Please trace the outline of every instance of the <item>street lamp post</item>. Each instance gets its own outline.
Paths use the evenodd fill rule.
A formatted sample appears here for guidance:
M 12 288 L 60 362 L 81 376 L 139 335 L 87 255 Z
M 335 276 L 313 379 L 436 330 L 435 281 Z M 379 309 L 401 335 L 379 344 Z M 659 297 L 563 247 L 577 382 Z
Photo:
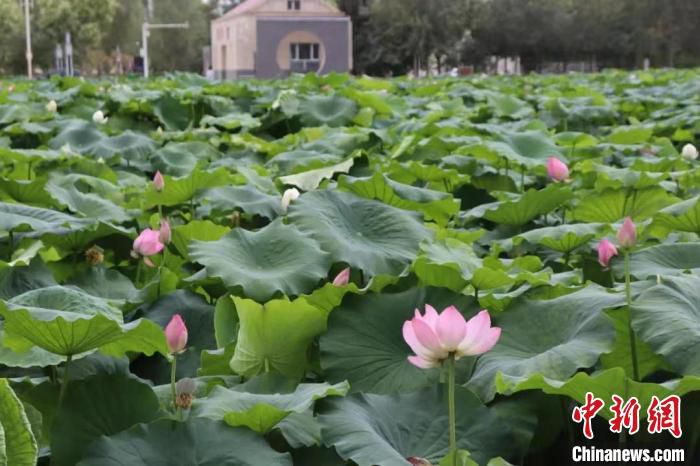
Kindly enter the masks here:
M 33 56 L 32 52 L 31 35 L 30 0 L 19 0 L 23 2 L 24 7 L 25 23 L 26 45 L 27 74 L 29 80 L 33 78 L 33 68 L 32 64 Z
M 143 67 L 143 72 L 144 78 L 149 78 L 149 64 L 148 41 L 151 29 L 185 29 L 189 28 L 189 22 L 181 23 L 159 24 L 152 24 L 148 22 L 144 22 L 142 26 L 142 35 Z

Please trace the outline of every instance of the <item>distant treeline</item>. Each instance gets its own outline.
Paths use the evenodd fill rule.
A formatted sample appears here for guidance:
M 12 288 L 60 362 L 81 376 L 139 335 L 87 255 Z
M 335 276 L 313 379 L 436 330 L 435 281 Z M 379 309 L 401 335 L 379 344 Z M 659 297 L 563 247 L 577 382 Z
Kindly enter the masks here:
M 383 74 L 389 71 L 404 72 L 411 67 L 424 66 L 428 59 L 442 67 L 463 64 L 483 65 L 488 56 L 519 56 L 524 71 L 535 71 L 552 62 L 589 62 L 599 67 L 641 68 L 646 58 L 653 67 L 700 65 L 700 0 L 368 0 L 338 0 L 338 4 L 354 17 L 357 71 Z

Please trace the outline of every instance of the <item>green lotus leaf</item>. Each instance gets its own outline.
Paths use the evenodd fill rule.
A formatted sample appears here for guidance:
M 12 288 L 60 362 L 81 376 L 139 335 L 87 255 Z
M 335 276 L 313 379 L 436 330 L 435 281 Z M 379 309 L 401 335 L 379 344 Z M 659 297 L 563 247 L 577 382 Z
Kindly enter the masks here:
M 235 112 L 216 117 L 209 115 L 204 116 L 200 121 L 200 125 L 205 126 L 213 126 L 225 129 L 230 131 L 238 129 L 247 130 L 254 129 L 260 126 L 261 121 L 247 113 L 241 113 Z
M 412 267 L 414 272 L 424 285 L 431 286 L 439 286 L 448 288 L 458 293 L 465 288 L 473 277 L 474 272 L 482 267 L 482 262 L 475 254 L 472 247 L 454 238 L 446 238 L 441 241 L 421 244 L 421 253 L 416 259 Z
M 363 199 L 349 193 L 328 190 L 310 192 L 303 195 L 290 206 L 289 218 L 301 231 L 309 234 L 318 241 L 323 249 L 330 252 L 334 261 L 347 263 L 354 269 L 359 269 L 370 275 L 395 275 L 401 272 L 416 256 L 420 242 L 431 237 L 431 233 L 421 223 L 419 214 L 401 210 L 376 201 Z
M 94 125 L 78 120 L 72 120 L 62 127 L 58 135 L 49 142 L 49 147 L 57 150 L 67 146 L 72 150 L 84 154 L 89 153 L 94 147 L 98 143 L 107 137 L 97 129 Z
M 16 180 L 0 178 L 0 201 L 14 203 L 28 204 L 34 206 L 55 207 L 55 202 L 51 196 L 46 192 L 45 188 L 47 181 L 46 177 L 32 180 Z
M 601 287 L 590 285 L 582 290 L 553 299 L 536 301 L 521 297 L 510 305 L 508 311 L 500 315 L 495 324 L 502 328 L 501 338 L 493 349 L 479 358 L 473 376 L 467 384 L 485 400 L 491 400 L 495 394 L 494 380 L 499 372 L 505 379 L 523 380 L 537 373 L 555 380 L 566 380 L 578 369 L 593 366 L 602 354 L 611 351 L 615 337 L 613 322 L 603 311 L 623 304 L 624 298 L 619 294 L 609 293 Z
M 616 336 L 613 348 L 609 353 L 601 355 L 601 368 L 604 369 L 620 367 L 624 369 L 629 378 L 634 378 L 634 362 L 631 351 L 630 312 L 626 305 L 618 308 L 608 310 L 606 313 L 614 322 Z M 670 369 L 664 359 L 655 352 L 652 348 L 635 333 L 635 352 L 637 363 L 638 377 L 641 380 L 659 370 L 665 369 Z
M 245 185 L 243 186 L 224 186 L 205 190 L 198 195 L 198 199 L 203 206 L 197 210 L 208 215 L 223 215 L 230 214 L 234 211 L 241 211 L 247 214 L 260 216 L 272 220 L 281 214 L 281 197 L 262 192 L 252 185 Z
M 26 266 L 0 266 L 0 300 L 6 300 L 24 293 L 31 290 L 53 286 L 58 284 L 50 271 L 41 260 L 37 259 L 32 261 Z
M 219 278 L 229 287 L 240 287 L 248 297 L 263 302 L 269 299 L 279 291 L 287 295 L 298 295 L 311 290 L 321 278 L 325 277 L 331 264 L 329 255 L 320 249 L 318 243 L 292 226 L 278 220 L 255 232 L 237 228 L 216 241 L 207 242 L 193 241 L 189 249 L 191 258 L 204 266 L 208 276 Z
M 245 377 L 250 377 L 273 370 L 291 378 L 300 379 L 308 367 L 307 352 L 312 340 L 326 329 L 327 312 L 309 304 L 302 297 L 292 302 L 286 298 L 269 301 L 263 305 L 251 300 L 233 297 L 240 324 L 235 352 L 230 364 L 235 372 Z
M 342 189 L 369 199 L 376 199 L 385 203 L 402 209 L 419 211 L 425 214 L 426 219 L 435 221 L 441 225 L 445 225 L 449 219 L 459 212 L 460 204 L 450 194 L 402 184 L 392 180 L 378 171 L 370 177 L 363 178 L 341 177 L 337 185 Z
M 597 223 L 583 223 L 581 224 L 566 224 L 550 227 L 545 227 L 532 230 L 518 235 L 513 238 L 513 243 L 517 245 L 523 240 L 533 244 L 537 244 L 562 253 L 569 253 L 591 241 L 595 236 L 605 229 L 608 225 Z
M 211 146 L 205 143 L 196 141 L 176 143 L 169 143 L 152 153 L 149 160 L 153 168 L 171 176 L 180 177 L 189 175 L 195 168 L 200 160 L 205 161 L 210 161 L 218 158 L 218 152 Z
M 300 102 L 298 111 L 302 122 L 305 126 L 322 126 L 337 127 L 346 125 L 355 115 L 357 111 L 357 105 L 353 101 L 337 95 L 311 95 L 303 98 Z
M 38 236 L 46 246 L 52 246 L 64 252 L 82 253 L 92 244 L 97 240 L 109 237 L 113 239 L 120 237 L 130 246 L 135 236 L 133 230 L 129 230 L 115 225 L 111 223 L 101 222 L 95 223 L 88 223 L 81 226 L 56 227 L 52 230 L 34 234 L 33 232 L 30 236 Z
M 162 329 L 152 322 L 145 320 L 139 320 L 125 324 L 112 313 L 103 313 L 82 302 L 87 297 L 89 302 L 90 296 L 85 294 L 67 294 L 64 289 L 48 289 L 48 291 L 36 290 L 28 298 L 26 293 L 10 300 L 7 306 L 0 301 L 0 314 L 5 318 L 4 331 L 4 345 L 17 352 L 26 351 L 36 346 L 58 355 L 71 356 L 98 349 L 106 355 L 121 356 L 130 351 L 139 351 L 149 355 L 158 352 L 166 356 L 168 352 Z M 66 306 L 65 310 L 36 307 L 30 304 L 40 304 L 46 301 L 54 301 Z M 29 301 L 29 306 L 12 301 Z M 82 295 L 78 302 L 78 295 Z M 65 297 L 60 296 L 65 293 Z
M 629 145 L 634 144 L 640 144 L 648 142 L 653 134 L 653 130 L 649 128 L 630 126 L 619 126 L 614 129 L 603 141 L 615 144 Z
M 321 427 L 311 409 L 301 413 L 291 413 L 278 423 L 276 427 L 284 437 L 287 442 L 292 448 L 297 449 L 304 447 L 313 447 L 321 444 Z M 332 466 L 327 463 L 322 463 L 326 466 Z
M 26 413 L 24 406 L 11 387 L 7 379 L 0 379 L 0 433 L 0 464 L 16 466 L 35 466 L 38 458 L 38 446 Z
M 661 210 L 654 215 L 654 221 L 651 228 L 658 227 L 664 230 L 664 232 L 678 231 L 689 232 L 700 234 L 700 197 L 697 196 L 692 198 L 669 206 Z
M 328 399 L 319 402 L 319 421 L 322 427 L 322 437 L 325 445 L 334 447 L 342 459 L 351 460 L 361 466 L 381 465 L 386 466 L 409 466 L 408 457 L 420 457 L 436 463 L 448 453 L 448 433 L 446 392 L 432 388 L 416 392 L 398 395 L 354 394 L 344 398 Z M 517 458 L 522 455 L 516 435 L 508 423 L 503 420 L 492 410 L 483 405 L 474 394 L 460 387 L 456 390 L 457 430 L 457 446 L 468 451 L 480 465 L 497 456 Z
M 409 363 L 407 357 L 413 353 L 403 339 L 401 331 L 403 323 L 413 317 L 415 309 L 424 309 L 425 304 L 430 304 L 440 310 L 455 304 L 467 317 L 479 311 L 472 298 L 464 296 L 439 288 L 413 288 L 405 292 L 393 294 L 381 294 L 351 295 L 344 299 L 342 305 L 331 313 L 328 322 L 328 330 L 320 339 L 321 363 L 326 379 L 332 383 L 348 380 L 353 392 L 390 393 L 414 391 L 437 382 L 439 378 L 439 369 L 426 370 L 419 369 Z
M 663 356 L 675 370 L 682 374 L 700 375 L 700 356 L 698 352 L 700 345 L 700 284 L 700 278 L 693 276 L 681 276 L 677 277 L 664 277 L 662 282 L 644 290 L 634 301 L 631 308 L 632 326 L 639 338 L 648 343 L 655 352 Z
M 69 285 L 77 287 L 92 296 L 122 303 L 137 299 L 138 290 L 134 285 L 130 279 L 116 270 L 107 268 L 101 265 L 90 267 L 81 273 L 73 277 Z
M 291 150 L 276 155 L 267 162 L 267 166 L 277 166 L 282 173 L 294 173 L 307 170 L 321 168 L 342 162 L 346 154 L 331 152 L 327 153 L 309 150 Z
M 233 427 L 245 426 L 263 435 L 271 430 L 290 414 L 306 412 L 317 400 L 330 396 L 345 396 L 349 387 L 346 382 L 333 385 L 327 383 L 309 384 L 300 384 L 292 391 L 285 390 L 272 379 L 264 392 L 249 392 L 248 387 L 251 382 L 228 389 L 220 386 L 215 388 L 205 399 L 196 402 L 193 408 L 193 415 L 218 420 L 222 420 Z
M 0 202 L 0 231 L 18 230 L 18 228 L 27 227 L 32 230 L 40 232 L 51 231 L 61 227 L 65 227 L 73 229 L 87 226 L 95 222 L 84 220 L 58 211 L 18 204 L 10 204 Z
M 480 205 L 472 209 L 465 214 L 465 219 L 482 218 L 500 224 L 520 226 L 526 224 L 539 216 L 550 212 L 563 204 L 573 197 L 572 189 L 562 184 L 552 184 L 541 190 L 529 190 L 517 199 L 503 201 Z
M 37 311 L 46 310 L 54 310 L 64 312 L 73 312 L 85 315 L 94 315 L 101 314 L 115 320 L 122 321 L 122 312 L 103 299 L 92 296 L 82 291 L 76 289 L 60 286 L 49 287 L 28 291 L 7 301 L 8 307 L 21 307 Z
M 209 220 L 195 220 L 183 225 L 179 225 L 172 228 L 172 243 L 175 247 L 182 257 L 189 259 L 189 244 L 194 241 L 216 241 L 220 239 L 226 234 L 232 230 L 229 227 L 216 224 Z
M 673 243 L 653 246 L 633 252 L 630 257 L 630 271 L 633 276 L 641 280 L 663 276 L 681 275 L 691 272 L 695 274 L 700 273 L 700 243 Z M 624 273 L 622 261 L 618 261 L 614 267 L 616 274 L 621 277 Z
M 304 191 L 311 191 L 317 188 L 324 179 L 330 179 L 337 173 L 347 173 L 352 167 L 354 163 L 353 157 L 331 166 L 324 167 L 278 178 L 283 184 L 295 186 Z
M 588 222 L 613 223 L 628 216 L 632 217 L 637 222 L 652 217 L 662 209 L 674 203 L 676 199 L 660 187 L 654 187 L 641 190 L 618 190 L 608 189 L 601 192 L 592 192 L 583 194 L 573 212 L 574 219 L 579 222 Z
M 152 93 L 148 95 L 133 96 L 130 100 L 137 102 L 137 108 L 140 108 L 140 100 L 152 101 L 152 106 L 153 114 L 162 122 L 166 129 L 173 131 L 184 130 L 192 123 L 193 113 L 192 104 L 183 103 L 178 97 L 158 92 L 146 91 Z
M 188 203 L 192 199 L 193 199 L 199 190 L 230 184 L 233 180 L 232 175 L 226 170 L 222 168 L 214 171 L 194 170 L 186 177 L 178 178 L 172 178 L 168 175 L 164 175 L 165 183 L 164 191 L 158 192 L 151 185 L 143 197 L 144 204 L 144 208 L 149 209 L 156 207 L 159 205 L 170 207 Z
M 289 453 L 280 453 L 271 448 L 263 438 L 244 428 L 232 428 L 221 422 L 198 418 L 182 422 L 163 419 L 146 424 L 140 424 L 114 435 L 100 438 L 90 445 L 78 466 L 151 466 L 157 464 L 200 466 L 237 466 L 258 464 L 268 466 L 291 466 L 292 462 Z
M 596 174 L 595 188 L 600 191 L 607 189 L 619 189 L 623 188 L 634 189 L 643 189 L 656 186 L 668 176 L 663 172 L 657 173 L 646 171 L 639 171 L 628 168 L 618 168 L 587 161 L 577 167 L 584 173 L 592 172 Z
M 606 403 L 605 408 L 600 410 L 598 415 L 608 420 L 614 416 L 609 408 L 612 403 L 612 395 L 622 396 L 626 400 L 632 397 L 636 397 L 640 404 L 639 416 L 643 420 L 647 415 L 647 411 L 652 395 L 662 399 L 670 395 L 682 396 L 688 393 L 700 390 L 700 377 L 689 376 L 661 383 L 644 383 L 635 381 L 628 377 L 623 368 L 612 368 L 607 370 L 590 374 L 579 372 L 569 379 L 563 381 L 550 379 L 539 373 L 533 374 L 525 380 L 512 381 L 498 374 L 496 384 L 499 393 L 510 394 L 525 390 L 541 390 L 545 393 L 555 395 L 565 395 L 581 404 L 585 403 L 586 392 L 591 392 Z
M 515 120 L 526 118 L 532 115 L 534 112 L 533 108 L 524 101 L 510 94 L 495 93 L 496 92 L 487 94 L 487 99 L 489 106 L 494 112 L 497 117 L 508 117 Z
M 561 158 L 561 149 L 551 140 L 547 134 L 539 131 L 532 131 L 516 132 L 500 130 L 497 136 L 500 140 L 488 141 L 478 144 L 466 146 L 461 152 L 489 162 L 495 166 L 504 167 L 506 163 L 510 163 L 512 167 L 523 166 L 531 168 L 544 167 L 547 159 L 552 156 L 557 156 Z
M 3 325 L 0 325 L 0 364 L 10 367 L 27 368 L 56 366 L 65 360 L 63 357 L 52 353 L 39 347 L 33 347 L 25 351 L 20 352 L 16 352 L 4 345 L 4 333 L 2 329 Z
M 68 179 L 66 180 L 69 184 L 62 183 L 57 177 L 53 177 L 46 185 L 45 189 L 57 203 L 66 207 L 71 211 L 92 219 L 108 222 L 112 221 L 120 223 L 129 220 L 130 217 L 126 211 L 109 200 L 104 198 L 97 194 L 91 193 L 84 193 L 80 191 L 72 184 L 72 180 Z
M 93 146 L 82 152 L 106 159 L 108 159 L 118 155 L 132 163 L 136 161 L 146 160 L 147 156 L 153 152 L 157 146 L 155 142 L 148 136 L 128 130 L 116 136 L 106 137 L 97 141 Z
M 149 385 L 134 378 L 123 375 L 99 375 L 82 380 L 74 380 L 68 385 L 65 397 L 55 416 L 51 440 L 52 460 L 59 464 L 74 465 L 79 462 L 92 442 L 103 436 L 109 436 L 125 430 L 138 423 L 151 421 L 159 417 L 159 401 Z

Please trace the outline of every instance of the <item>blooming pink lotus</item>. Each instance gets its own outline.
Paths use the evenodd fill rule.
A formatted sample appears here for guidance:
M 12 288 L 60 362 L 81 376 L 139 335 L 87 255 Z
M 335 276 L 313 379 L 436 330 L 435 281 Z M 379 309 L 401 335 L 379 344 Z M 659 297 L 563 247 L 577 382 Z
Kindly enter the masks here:
M 635 246 L 637 238 L 636 235 L 636 227 L 634 223 L 630 217 L 626 217 L 620 229 L 617 234 L 617 238 L 620 246 L 624 248 L 631 248 Z
M 163 190 L 165 185 L 165 181 L 163 175 L 159 172 L 161 171 L 157 171 L 152 181 L 154 189 L 159 192 Z
M 403 338 L 416 354 L 408 357 L 409 362 L 420 368 L 427 368 L 438 367 L 450 354 L 454 354 L 454 359 L 482 354 L 490 350 L 500 338 L 501 328 L 491 326 L 489 311 L 483 310 L 467 322 L 455 306 L 446 307 L 439 316 L 433 307 L 426 304 L 424 316 L 416 309 L 414 318 L 404 323 L 403 328 Z
M 171 242 L 172 236 L 170 225 L 167 219 L 163 219 L 160 226 L 159 233 L 159 238 L 160 242 L 164 244 L 168 244 Z
M 348 284 L 349 283 L 350 273 L 351 272 L 350 268 L 345 268 L 335 277 L 333 281 L 333 285 L 338 286 L 343 286 Z
M 549 177 L 554 181 L 558 182 L 562 182 L 568 179 L 569 175 L 569 169 L 567 165 L 555 157 L 550 157 L 547 162 L 547 172 Z
M 185 348 L 187 344 L 188 336 L 187 328 L 183 320 L 179 314 L 175 314 L 171 319 L 165 329 L 165 334 L 169 351 L 173 354 L 181 353 Z
M 614 257 L 618 255 L 617 249 L 613 243 L 606 238 L 604 238 L 599 244 L 597 249 L 598 251 L 598 261 L 602 267 L 607 268 L 610 260 Z
M 144 262 L 150 267 L 154 266 L 149 257 L 159 253 L 163 250 L 164 246 L 160 239 L 160 232 L 149 228 L 144 230 L 134 241 L 133 246 L 132 256 L 136 257 L 143 256 L 144 258 Z

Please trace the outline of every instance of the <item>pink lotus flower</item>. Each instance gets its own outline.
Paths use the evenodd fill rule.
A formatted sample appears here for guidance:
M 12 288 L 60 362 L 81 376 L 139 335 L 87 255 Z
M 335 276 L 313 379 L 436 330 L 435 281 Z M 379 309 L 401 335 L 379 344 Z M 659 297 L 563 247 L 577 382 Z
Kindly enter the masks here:
M 569 170 L 566 164 L 561 161 L 555 157 L 550 157 L 547 162 L 547 171 L 548 175 L 553 181 L 558 182 L 562 182 L 569 178 Z
M 636 242 L 636 227 L 634 223 L 630 217 L 626 217 L 621 228 L 620 229 L 617 234 L 617 238 L 620 246 L 624 248 L 631 248 L 635 246 Z
M 605 238 L 598 244 L 598 261 L 602 267 L 607 268 L 610 260 L 614 257 L 618 255 L 617 249 L 613 243 L 606 238 Z
M 165 334 L 169 350 L 172 354 L 176 354 L 182 352 L 186 346 L 188 338 L 188 333 L 187 328 L 183 320 L 179 314 L 175 314 L 171 319 L 165 329 Z
M 150 267 L 154 266 L 148 257 L 159 253 L 163 250 L 164 245 L 160 240 L 160 232 L 149 228 L 144 230 L 134 241 L 133 246 L 132 256 L 136 257 L 143 256 L 144 258 L 144 262 Z
M 164 244 L 170 244 L 172 237 L 171 229 L 169 223 L 167 219 L 163 219 L 160 226 L 159 233 L 159 241 Z
M 427 368 L 438 367 L 452 352 L 456 360 L 465 356 L 472 356 L 482 354 L 490 350 L 500 338 L 501 328 L 491 326 L 489 311 L 483 310 L 467 322 L 455 306 L 448 307 L 439 315 L 433 307 L 426 304 L 425 309 L 425 316 L 416 309 L 414 318 L 404 323 L 403 328 L 403 338 L 416 354 L 408 357 L 409 362 L 420 368 Z
M 163 190 L 165 185 L 165 181 L 163 175 L 159 172 L 161 171 L 157 171 L 152 181 L 154 189 L 159 192 Z
M 343 286 L 348 284 L 349 283 L 350 273 L 351 272 L 350 268 L 345 268 L 334 278 L 333 283 L 334 286 Z

